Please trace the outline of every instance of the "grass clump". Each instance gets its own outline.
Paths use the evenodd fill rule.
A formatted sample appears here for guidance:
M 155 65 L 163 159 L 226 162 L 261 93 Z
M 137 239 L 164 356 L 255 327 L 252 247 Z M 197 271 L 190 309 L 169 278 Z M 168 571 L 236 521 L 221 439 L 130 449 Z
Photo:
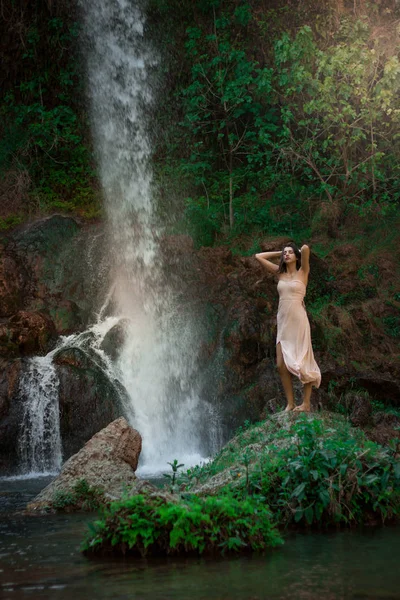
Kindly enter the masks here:
M 83 478 L 78 481 L 70 491 L 56 492 L 51 505 L 58 511 L 63 511 L 67 512 L 80 510 L 90 512 L 99 510 L 105 504 L 104 494 L 102 490 L 98 488 L 89 485 L 87 481 Z
M 139 495 L 112 504 L 104 510 L 103 518 L 92 525 L 82 548 L 86 554 L 111 552 L 119 554 L 131 554 L 143 556 L 154 555 L 166 555 L 182 553 L 207 554 L 223 554 L 227 552 L 235 553 L 253 550 L 263 550 L 283 543 L 272 522 L 272 516 L 263 498 L 251 497 L 239 500 L 228 495 L 204 498 L 193 496 L 186 497 L 184 501 L 172 502 L 160 497 L 150 497 Z

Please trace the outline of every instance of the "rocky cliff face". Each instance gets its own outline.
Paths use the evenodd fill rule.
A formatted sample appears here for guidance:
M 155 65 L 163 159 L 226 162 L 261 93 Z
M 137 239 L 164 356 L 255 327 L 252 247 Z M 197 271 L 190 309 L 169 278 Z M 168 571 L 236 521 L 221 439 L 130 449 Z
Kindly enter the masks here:
M 58 338 L 84 329 L 90 321 L 108 284 L 104 253 L 104 232 L 101 226 L 80 227 L 74 219 L 58 216 L 54 216 L 33 223 L 17 230 L 1 240 L 0 275 L 0 471 L 15 471 L 18 463 L 19 439 L 23 410 L 20 386 L 21 376 L 30 357 L 37 355 L 45 355 L 54 348 Z M 106 379 L 101 369 L 88 357 L 68 357 L 58 356 L 56 367 L 59 381 L 61 428 L 65 458 L 78 451 L 88 439 L 120 414 L 119 393 L 114 384 Z
M 275 278 L 263 272 L 254 258 L 234 255 L 228 248 L 203 248 L 196 252 L 188 236 L 171 236 L 161 241 L 164 275 L 174 290 L 180 307 L 194 314 L 202 332 L 202 344 L 199 349 L 198 376 L 202 395 L 216 406 L 223 418 L 225 438 L 246 419 L 256 420 L 285 406 L 284 397 L 275 367 L 276 314 L 278 301 Z M 2 242 L 0 264 L 0 469 L 15 469 L 18 459 L 18 438 L 22 411 L 19 384 L 21 372 L 30 356 L 47 353 L 54 347 L 58 336 L 84 330 L 107 291 L 109 270 L 104 252 L 104 230 L 98 225 L 81 227 L 71 218 L 53 216 L 16 231 Z M 396 332 L 378 325 L 395 323 L 396 305 L 383 299 L 380 289 L 367 272 L 364 280 L 356 284 L 354 274 L 354 258 L 346 263 L 345 257 L 350 253 L 338 247 L 324 261 L 313 254 L 311 258 L 312 271 L 306 302 L 310 318 L 315 355 L 322 371 L 322 387 L 313 393 L 312 401 L 315 407 L 340 403 L 349 391 L 369 393 L 369 400 L 400 405 L 400 372 Z M 76 452 L 94 434 L 120 414 L 124 393 L 84 351 L 63 349 L 54 359 L 59 382 L 61 428 L 65 458 Z M 103 340 L 103 349 L 111 358 L 117 355 L 124 336 L 123 323 L 119 323 Z M 346 401 L 368 426 L 374 425 L 371 414 L 366 421 L 358 394 Z M 264 250 L 282 247 L 288 240 L 281 238 L 264 242 Z M 390 266 L 386 265 L 386 290 L 395 286 Z M 301 386 L 295 381 L 296 393 L 300 401 Z M 384 419 L 377 423 L 382 430 Z

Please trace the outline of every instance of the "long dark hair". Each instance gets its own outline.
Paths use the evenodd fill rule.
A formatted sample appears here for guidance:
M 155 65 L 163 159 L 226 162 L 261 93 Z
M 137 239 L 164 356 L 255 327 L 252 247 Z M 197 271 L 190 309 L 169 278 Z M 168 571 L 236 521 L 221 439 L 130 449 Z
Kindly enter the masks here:
M 286 273 L 287 269 L 286 264 L 284 260 L 284 256 L 283 252 L 285 247 L 291 247 L 293 250 L 295 254 L 296 258 L 296 269 L 299 270 L 301 266 L 301 253 L 299 249 L 293 242 L 286 244 L 282 250 L 282 254 L 280 260 L 279 266 L 278 273 Z

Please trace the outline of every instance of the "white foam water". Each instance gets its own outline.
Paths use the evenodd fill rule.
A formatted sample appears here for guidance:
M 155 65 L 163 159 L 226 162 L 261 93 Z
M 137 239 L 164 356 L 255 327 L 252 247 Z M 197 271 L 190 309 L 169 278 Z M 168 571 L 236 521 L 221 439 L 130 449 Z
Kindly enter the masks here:
M 155 218 L 152 174 L 150 165 L 151 147 L 149 136 L 148 110 L 154 101 L 152 73 L 158 64 L 158 58 L 145 38 L 145 19 L 139 2 L 123 0 L 80 0 L 84 27 L 83 46 L 87 59 L 87 78 L 93 136 L 98 163 L 108 225 L 108 248 L 111 258 L 110 288 L 97 315 L 97 321 L 83 333 L 61 338 L 57 348 L 44 357 L 37 357 L 29 361 L 21 382 L 21 392 L 24 402 L 24 415 L 20 447 L 24 473 L 58 470 L 62 461 L 58 411 L 58 380 L 52 357 L 59 348 L 77 347 L 88 353 L 110 378 L 118 380 L 127 391 L 124 409 L 129 422 L 142 434 L 143 442 L 140 472 L 155 474 L 169 469 L 168 463 L 176 458 L 187 467 L 200 462 L 220 445 L 219 420 L 217 410 L 198 395 L 197 350 L 200 345 L 200 333 L 193 320 L 176 299 L 162 268 L 162 259 L 159 244 L 161 229 Z M 113 359 L 101 347 L 105 335 L 117 324 L 124 331 L 122 347 Z
M 167 462 L 176 458 L 191 464 L 215 449 L 211 446 L 218 444 L 218 416 L 209 404 L 199 397 L 196 388 L 197 349 L 199 345 L 199 333 L 189 316 L 178 305 L 162 271 L 159 245 L 160 227 L 154 216 L 154 196 L 150 163 L 151 145 L 149 138 L 148 110 L 154 101 L 152 72 L 158 64 L 158 58 L 145 38 L 145 19 L 140 3 L 123 0 L 86 0 L 81 2 L 85 34 L 89 94 L 93 132 L 109 228 L 109 247 L 114 259 L 112 297 L 107 300 L 114 308 L 114 314 L 124 319 L 125 329 L 124 343 L 115 368 L 130 398 L 125 407 L 127 417 L 143 436 L 142 469 L 163 471 Z
M 40 473 L 56 473 L 60 469 L 62 460 L 62 452 L 59 421 L 58 387 L 59 383 L 55 368 L 52 362 L 52 354 L 42 357 L 36 357 L 29 359 L 20 381 L 20 396 L 23 403 L 23 414 L 19 441 L 20 467 L 21 474 Z
M 19 440 L 19 454 L 20 460 L 18 477 L 25 478 L 32 478 L 55 475 L 59 472 L 62 462 L 62 444 L 60 432 L 59 389 L 59 382 L 55 365 L 53 359 L 56 353 L 64 348 L 79 348 L 89 353 L 92 358 L 97 359 L 97 363 L 110 378 L 116 378 L 113 365 L 111 360 L 101 347 L 104 337 L 113 326 L 120 320 L 114 317 L 110 317 L 96 323 L 83 333 L 60 337 L 58 345 L 44 357 L 37 356 L 28 360 L 24 367 L 19 386 L 19 394 L 23 412 Z

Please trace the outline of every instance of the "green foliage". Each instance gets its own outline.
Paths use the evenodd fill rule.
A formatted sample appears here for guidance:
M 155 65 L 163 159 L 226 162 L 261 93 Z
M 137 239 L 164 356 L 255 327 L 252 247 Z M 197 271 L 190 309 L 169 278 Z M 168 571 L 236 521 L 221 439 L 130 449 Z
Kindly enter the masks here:
M 22 217 L 19 215 L 13 215 L 4 218 L 0 218 L 0 231 L 4 231 L 10 229 L 11 229 L 18 225 L 22 222 Z
M 22 44 L 25 50 L 19 58 L 18 68 L 21 74 L 21 79 L 12 86 L 6 86 L 0 100 L 0 113 L 3 123 L 0 144 L 0 181 L 5 197 L 9 198 L 11 189 L 14 195 L 13 202 L 7 200 L 3 208 L 8 213 L 24 214 L 54 210 L 78 211 L 85 215 L 87 211 L 91 214 L 100 207 L 95 189 L 95 175 L 92 165 L 91 149 L 86 138 L 87 123 L 85 114 L 77 101 L 80 89 L 77 58 L 74 52 L 78 34 L 77 24 L 57 18 L 40 19 L 39 10 L 33 21 L 22 26 Z M 17 193 L 6 184 L 9 173 L 27 173 L 25 181 Z M 51 54 L 51 61 L 46 60 Z
M 82 548 L 85 553 L 113 552 L 119 554 L 133 553 L 141 556 L 165 554 L 210 553 L 242 552 L 254 550 L 261 550 L 279 545 L 282 541 L 271 521 L 271 514 L 261 498 L 248 498 L 239 501 L 230 496 L 202 498 L 191 496 L 180 502 L 169 502 L 160 497 L 149 498 L 139 495 L 111 504 L 104 512 L 103 518 L 92 525 Z
M 126 497 L 105 507 L 101 518 L 90 525 L 82 549 L 86 554 L 100 553 L 131 554 L 143 556 L 168 554 L 245 552 L 279 545 L 282 541 L 274 526 L 294 524 L 301 526 L 341 524 L 358 524 L 379 518 L 383 521 L 395 517 L 400 509 L 400 464 L 398 460 L 398 441 L 384 448 L 368 440 L 362 431 L 352 428 L 342 417 L 329 415 L 318 417 L 300 414 L 293 418 L 287 415 L 252 425 L 246 424 L 210 463 L 189 469 L 186 474 L 186 491 L 180 497 L 163 494 Z M 230 482 L 219 488 L 216 495 L 200 497 L 192 489 L 206 481 L 212 490 L 212 478 L 223 472 L 230 477 Z M 178 471 L 179 465 L 175 460 L 172 465 Z
M 292 429 L 295 436 L 293 444 L 286 450 L 284 462 L 281 454 L 275 463 L 263 465 L 259 474 L 255 474 L 252 482 L 256 489 L 267 487 L 266 494 L 272 510 L 276 510 L 282 519 L 288 522 L 321 523 L 360 523 L 368 519 L 373 515 L 383 521 L 394 516 L 398 511 L 400 496 L 400 475 L 399 464 L 388 451 L 354 433 L 348 437 L 349 428 L 345 426 L 338 428 L 325 428 L 320 420 L 305 418 L 299 420 Z M 281 485 L 271 487 L 268 479 L 265 487 L 266 476 L 275 478 Z
M 270 420 L 236 436 L 211 463 L 189 473 L 192 482 L 188 489 L 199 483 L 204 483 L 221 471 L 230 471 L 231 481 L 227 488 L 238 498 L 245 498 L 250 494 L 262 495 L 279 523 L 321 524 L 319 525 L 361 523 L 373 517 L 383 520 L 396 516 L 400 506 L 400 466 L 394 452 L 369 441 L 362 431 L 354 429 L 344 420 L 300 415 L 294 420 L 282 422 Z
M 389 415 L 392 415 L 400 419 L 400 408 L 395 406 L 389 405 L 388 404 L 378 400 L 371 400 L 371 401 L 373 412 L 382 412 Z
M 177 74 L 170 98 L 178 116 L 168 113 L 168 137 L 159 155 L 171 168 L 169 175 L 182 182 L 182 192 L 186 198 L 185 215 L 190 231 L 199 244 L 210 244 L 249 233 L 297 235 L 298 230 L 312 226 L 313 232 L 337 237 L 344 222 L 356 216 L 373 223 L 375 218 L 390 223 L 395 217 L 399 199 L 399 79 L 400 65 L 396 50 L 374 33 L 374 17 L 366 13 L 360 19 L 349 13 L 339 18 L 329 3 L 316 6 L 311 21 L 306 10 L 290 11 L 289 7 L 255 9 L 250 2 L 212 2 L 197 0 L 189 5 L 171 0 L 153 0 L 152 4 L 166 22 L 168 6 L 181 16 L 180 27 L 168 25 L 168 43 L 177 42 L 174 67 Z M 378 11 L 390 31 L 395 22 L 395 14 L 381 3 Z
M 396 315 L 392 315 L 394 316 L 389 316 L 382 319 L 385 331 L 387 334 L 394 338 L 400 338 L 400 317 Z
M 260 119 L 264 111 L 260 99 L 271 94 L 269 69 L 261 69 L 256 61 L 246 55 L 244 37 L 251 15 L 249 4 L 244 4 L 231 15 L 223 11 L 213 12 L 212 33 L 209 27 L 188 27 L 187 32 L 186 53 L 191 66 L 191 82 L 181 93 L 185 117 L 182 122 L 184 143 L 190 146 L 190 158 L 182 163 L 182 173 L 191 177 L 193 181 L 203 192 L 199 198 L 188 200 L 188 216 L 201 217 L 205 220 L 205 227 L 208 235 L 223 228 L 226 222 L 239 233 L 245 227 L 250 215 L 244 216 L 257 210 L 253 202 L 257 184 L 257 173 L 262 165 L 259 143 L 260 135 L 267 135 L 269 127 L 274 127 L 272 114 L 260 132 Z M 257 215 L 252 215 L 253 220 L 268 218 L 268 211 L 263 215 L 261 206 Z
M 104 493 L 99 489 L 89 485 L 85 479 L 80 479 L 69 492 L 56 492 L 51 504 L 57 511 L 73 511 L 80 510 L 90 512 L 97 511 L 104 503 Z

